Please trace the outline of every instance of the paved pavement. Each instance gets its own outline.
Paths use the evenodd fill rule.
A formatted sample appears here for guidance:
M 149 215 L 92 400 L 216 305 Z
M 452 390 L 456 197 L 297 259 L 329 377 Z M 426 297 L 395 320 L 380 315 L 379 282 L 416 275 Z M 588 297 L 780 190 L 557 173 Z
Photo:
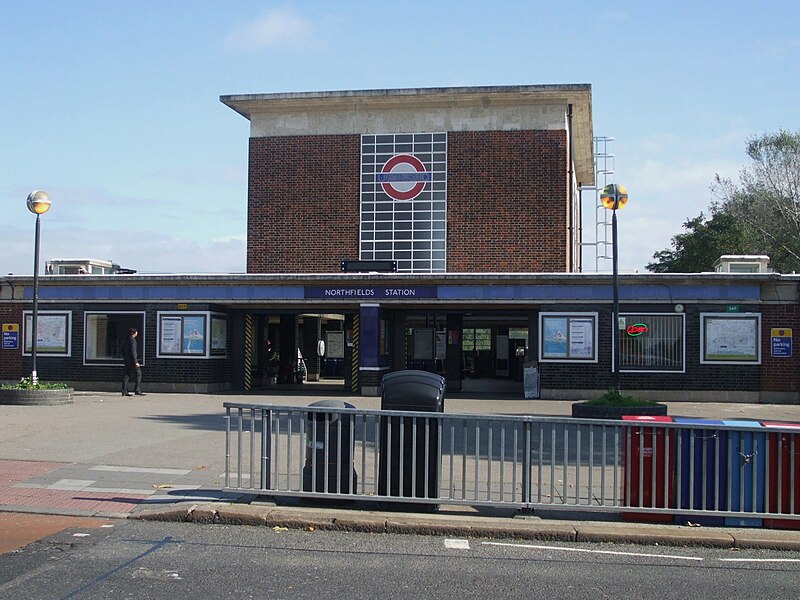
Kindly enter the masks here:
M 126 398 L 111 392 L 76 392 L 73 404 L 60 406 L 0 406 L 0 512 L 115 518 L 138 518 L 268 525 L 274 527 L 292 527 L 476 535 L 538 539 L 659 542 L 663 544 L 800 548 L 800 536 L 794 531 L 653 525 L 615 521 L 598 521 L 596 514 L 536 512 L 536 516 L 522 516 L 508 510 L 478 510 L 461 507 L 443 507 L 438 514 L 383 513 L 360 506 L 345 510 L 327 505 L 274 505 L 252 496 L 223 492 L 222 487 L 224 467 L 224 401 L 241 401 L 303 406 L 332 396 L 324 388 L 309 383 L 301 390 L 278 390 L 269 395 L 183 394 L 149 394 L 143 397 Z M 572 402 L 449 394 L 445 402 L 446 412 L 522 414 L 569 416 Z M 669 403 L 669 415 L 726 419 L 749 419 L 800 422 L 800 405 Z M 379 409 L 380 399 L 335 395 L 360 408 Z

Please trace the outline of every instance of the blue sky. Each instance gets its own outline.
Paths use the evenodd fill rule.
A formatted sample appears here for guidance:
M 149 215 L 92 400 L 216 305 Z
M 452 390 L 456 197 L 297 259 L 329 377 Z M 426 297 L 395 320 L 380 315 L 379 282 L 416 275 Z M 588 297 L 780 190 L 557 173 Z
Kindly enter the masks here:
M 619 215 L 620 270 L 639 270 L 681 230 L 681 223 L 707 209 L 714 174 L 735 178 L 744 161 L 747 138 L 779 130 L 800 131 L 800 8 L 796 2 L 637 2 L 406 1 L 402 3 L 336 1 L 273 2 L 149 1 L 65 1 L 5 2 L 0 20 L 0 273 L 32 274 L 34 216 L 26 210 L 25 198 L 32 189 L 46 189 L 54 204 L 42 220 L 42 259 L 87 257 L 108 259 L 141 272 L 244 272 L 245 256 L 248 121 L 219 102 L 219 95 L 387 88 L 584 83 L 593 85 L 594 135 L 614 137 L 615 180 L 628 186 L 631 201 Z M 592 271 L 596 261 L 589 255 L 585 266 Z

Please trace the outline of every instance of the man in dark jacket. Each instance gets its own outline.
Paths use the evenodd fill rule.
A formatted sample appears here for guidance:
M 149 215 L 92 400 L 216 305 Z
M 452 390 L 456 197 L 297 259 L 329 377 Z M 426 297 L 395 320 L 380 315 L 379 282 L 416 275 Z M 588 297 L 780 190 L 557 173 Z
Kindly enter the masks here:
M 146 395 L 140 389 L 142 374 L 139 361 L 137 342 L 138 330 L 135 328 L 130 328 L 128 337 L 123 344 L 122 349 L 124 368 L 124 373 L 122 385 L 122 396 L 133 396 L 128 390 L 128 383 L 132 377 L 135 383 L 134 394 L 138 396 Z

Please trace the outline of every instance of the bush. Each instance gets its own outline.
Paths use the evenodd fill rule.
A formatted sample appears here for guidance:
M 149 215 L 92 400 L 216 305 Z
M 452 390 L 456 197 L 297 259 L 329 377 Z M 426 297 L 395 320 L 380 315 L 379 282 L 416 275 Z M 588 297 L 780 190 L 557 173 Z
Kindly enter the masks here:
M 30 390 L 41 389 L 45 390 L 48 389 L 66 389 L 69 387 L 67 384 L 58 382 L 49 382 L 39 381 L 34 384 L 30 378 L 22 378 L 17 384 L 0 386 L 0 389 L 14 389 L 25 390 L 32 389 Z
M 622 395 L 620 391 L 614 388 L 609 388 L 603 395 L 597 398 L 587 401 L 586 404 L 598 406 L 619 406 L 623 407 L 646 406 L 651 406 L 658 403 L 652 401 L 639 399 L 628 395 Z

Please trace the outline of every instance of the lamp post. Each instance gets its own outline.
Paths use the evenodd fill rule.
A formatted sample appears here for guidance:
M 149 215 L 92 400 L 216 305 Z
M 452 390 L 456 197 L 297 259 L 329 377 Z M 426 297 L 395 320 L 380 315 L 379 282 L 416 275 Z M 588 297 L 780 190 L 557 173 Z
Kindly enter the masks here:
M 27 207 L 32 213 L 36 214 L 35 235 L 34 260 L 34 268 L 33 273 L 34 277 L 33 294 L 32 326 L 31 329 L 32 338 L 31 351 L 32 361 L 31 384 L 38 384 L 37 366 L 37 339 L 38 335 L 37 328 L 38 306 L 38 272 L 40 237 L 40 216 L 48 211 L 51 205 L 51 201 L 47 193 L 36 189 L 27 196 Z
M 612 211 L 612 233 L 613 297 L 613 321 L 612 325 L 613 363 L 614 386 L 616 390 L 620 391 L 619 358 L 619 301 L 617 220 L 616 212 L 627 204 L 628 196 L 627 190 L 624 186 L 616 184 L 609 184 L 604 187 L 601 193 L 601 201 L 604 207 Z

